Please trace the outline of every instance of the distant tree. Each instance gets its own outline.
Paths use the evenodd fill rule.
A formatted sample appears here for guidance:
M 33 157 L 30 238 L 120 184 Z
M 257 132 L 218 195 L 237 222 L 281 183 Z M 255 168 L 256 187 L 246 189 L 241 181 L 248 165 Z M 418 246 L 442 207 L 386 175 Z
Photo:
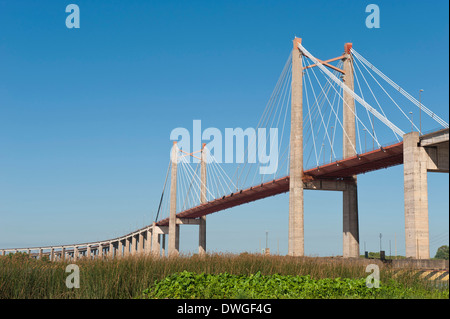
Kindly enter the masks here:
M 444 246 L 439 247 L 434 258 L 438 259 L 442 259 L 449 260 L 449 246 L 447 245 L 442 245 Z

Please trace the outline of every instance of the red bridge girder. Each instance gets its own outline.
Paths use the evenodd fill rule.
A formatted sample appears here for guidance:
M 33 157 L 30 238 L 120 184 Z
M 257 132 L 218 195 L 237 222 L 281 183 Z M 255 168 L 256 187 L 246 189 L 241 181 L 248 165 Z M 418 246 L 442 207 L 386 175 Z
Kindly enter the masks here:
M 403 163 L 403 141 L 399 143 L 348 158 L 318 167 L 304 171 L 305 178 L 315 180 L 325 179 L 330 180 L 344 179 L 354 175 L 361 174 L 380 169 L 401 164 Z M 184 211 L 177 214 L 177 218 L 196 218 L 254 201 L 264 198 L 280 194 L 289 191 L 289 175 L 281 178 L 245 189 L 199 205 Z M 156 223 L 159 226 L 167 226 L 169 223 L 169 217 Z

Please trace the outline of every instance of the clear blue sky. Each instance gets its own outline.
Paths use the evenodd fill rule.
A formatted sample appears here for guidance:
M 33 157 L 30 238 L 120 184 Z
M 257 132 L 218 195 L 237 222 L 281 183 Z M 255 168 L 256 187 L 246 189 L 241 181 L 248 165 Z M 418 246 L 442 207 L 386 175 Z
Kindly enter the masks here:
M 256 125 L 290 51 L 294 36 L 302 37 L 304 45 L 321 58 L 339 56 L 345 42 L 353 42 L 355 48 L 412 94 L 424 88 L 423 103 L 448 122 L 449 87 L 449 5 L 447 1 L 228 1 L 2 1 L 0 8 L 0 248 L 64 244 L 101 240 L 119 236 L 150 223 L 157 208 L 167 166 L 171 130 L 177 127 L 191 128 L 193 119 L 201 119 L 204 127 L 247 127 Z M 269 231 L 270 249 L 287 253 L 288 194 L 285 194 L 208 216 L 207 246 L 210 251 L 255 251 L 265 244 L 265 232 Z M 393 253 L 396 236 L 398 254 L 404 252 L 403 170 L 401 166 L 359 176 L 359 201 L 361 253 L 365 242 L 368 250 L 379 250 L 379 233 L 383 234 L 383 248 L 388 251 L 390 239 Z M 342 255 L 342 195 L 337 193 L 305 191 L 305 250 L 308 255 Z M 429 173 L 429 202 L 431 254 L 442 244 L 448 244 L 448 175 Z M 181 252 L 196 252 L 197 226 L 181 228 Z M 369 29 L 365 27 L 366 4 L 378 3 L 381 13 L 381 29 Z M 71 3 L 78 3 L 81 13 L 81 29 L 67 29 L 65 7 Z

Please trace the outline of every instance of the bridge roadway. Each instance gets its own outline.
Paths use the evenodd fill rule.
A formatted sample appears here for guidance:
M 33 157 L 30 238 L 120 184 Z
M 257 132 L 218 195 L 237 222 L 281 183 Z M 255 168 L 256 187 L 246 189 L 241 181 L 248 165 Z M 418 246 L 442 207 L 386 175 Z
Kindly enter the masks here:
M 304 181 L 334 181 L 339 180 L 345 183 L 345 179 L 351 176 L 368 172 L 401 164 L 403 163 L 403 141 L 395 144 L 361 154 L 304 171 Z M 289 176 L 284 177 L 226 195 L 222 197 L 194 207 L 177 214 L 177 218 L 196 218 L 213 213 L 268 197 L 284 193 L 289 191 Z M 159 226 L 165 226 L 169 225 L 169 217 L 156 223 Z

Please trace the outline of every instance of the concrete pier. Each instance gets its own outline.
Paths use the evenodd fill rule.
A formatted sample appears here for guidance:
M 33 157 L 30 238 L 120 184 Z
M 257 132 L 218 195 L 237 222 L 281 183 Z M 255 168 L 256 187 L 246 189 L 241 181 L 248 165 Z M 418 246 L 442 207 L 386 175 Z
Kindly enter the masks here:
M 137 251 L 136 246 L 137 242 L 136 244 L 136 235 L 132 235 L 131 238 L 131 255 L 135 255 Z
M 350 187 L 343 191 L 343 257 L 359 257 L 359 234 L 357 188 L 357 177 L 353 175 Z M 344 102 L 343 111 L 343 158 L 351 157 L 356 155 L 356 132 L 355 102 L 353 97 L 344 90 L 343 97 Z M 345 45 L 345 50 L 343 62 L 343 70 L 345 73 L 343 79 L 344 84 L 354 91 L 353 61 L 350 51 L 352 46 L 350 42 Z
M 430 259 L 429 238 L 428 203 L 428 191 L 427 172 L 434 172 L 449 173 L 449 129 L 444 129 L 426 135 L 420 136 L 419 132 L 411 132 L 403 136 L 403 158 L 404 180 L 405 234 L 405 251 L 406 257 L 411 257 L 417 259 Z
M 112 242 L 110 242 L 109 245 L 108 252 L 108 256 L 109 258 L 113 258 L 114 256 L 114 247 Z
M 304 256 L 304 220 L 303 175 L 303 95 L 303 77 L 302 54 L 298 48 L 298 43 L 302 43 L 300 38 L 295 38 L 293 42 L 292 61 L 292 80 L 291 103 L 291 124 L 290 143 L 291 147 L 290 152 L 290 174 L 289 197 L 289 217 L 288 240 L 288 254 L 292 256 Z
M 118 257 L 122 257 L 123 255 L 123 242 L 124 241 L 120 240 L 118 242 L 118 250 L 116 256 Z
M 129 237 L 128 236 L 125 240 L 124 255 L 125 256 L 129 256 L 130 254 L 130 244 L 131 238 Z
M 149 228 L 146 232 L 146 236 L 145 247 L 145 254 L 147 254 L 147 255 L 151 253 L 151 247 L 152 237 L 152 233 L 150 229 Z
M 419 142 L 419 132 L 413 132 L 408 134 L 404 135 L 404 186 L 405 208 L 405 233 L 406 257 L 412 257 L 416 259 L 426 259 L 430 258 L 429 243 L 428 202 L 427 179 L 427 169 L 428 155 L 423 147 L 418 146 Z
M 161 256 L 163 256 L 163 258 L 166 254 L 166 234 L 162 234 L 160 235 L 161 237 Z
M 143 232 L 141 232 L 139 233 L 138 244 L 138 248 L 137 250 L 138 254 L 143 254 L 144 250 L 144 236 Z
M 153 256 L 158 257 L 160 256 L 160 239 L 159 232 L 157 228 L 155 221 L 153 224 L 152 239 L 152 243 L 151 250 Z
M 206 144 L 203 143 L 201 153 L 201 167 L 200 200 L 201 203 L 207 203 L 207 198 L 206 194 L 207 190 L 207 172 L 206 170 L 207 156 Z M 206 216 L 201 216 L 199 226 L 199 255 L 204 256 L 206 253 Z
M 169 226 L 168 256 L 175 256 L 179 254 L 179 226 L 176 222 L 176 213 L 177 191 L 177 175 L 178 153 L 178 147 L 176 141 L 173 144 L 171 155 L 171 176 L 170 199 Z M 158 247 L 159 245 L 159 236 L 158 238 Z

